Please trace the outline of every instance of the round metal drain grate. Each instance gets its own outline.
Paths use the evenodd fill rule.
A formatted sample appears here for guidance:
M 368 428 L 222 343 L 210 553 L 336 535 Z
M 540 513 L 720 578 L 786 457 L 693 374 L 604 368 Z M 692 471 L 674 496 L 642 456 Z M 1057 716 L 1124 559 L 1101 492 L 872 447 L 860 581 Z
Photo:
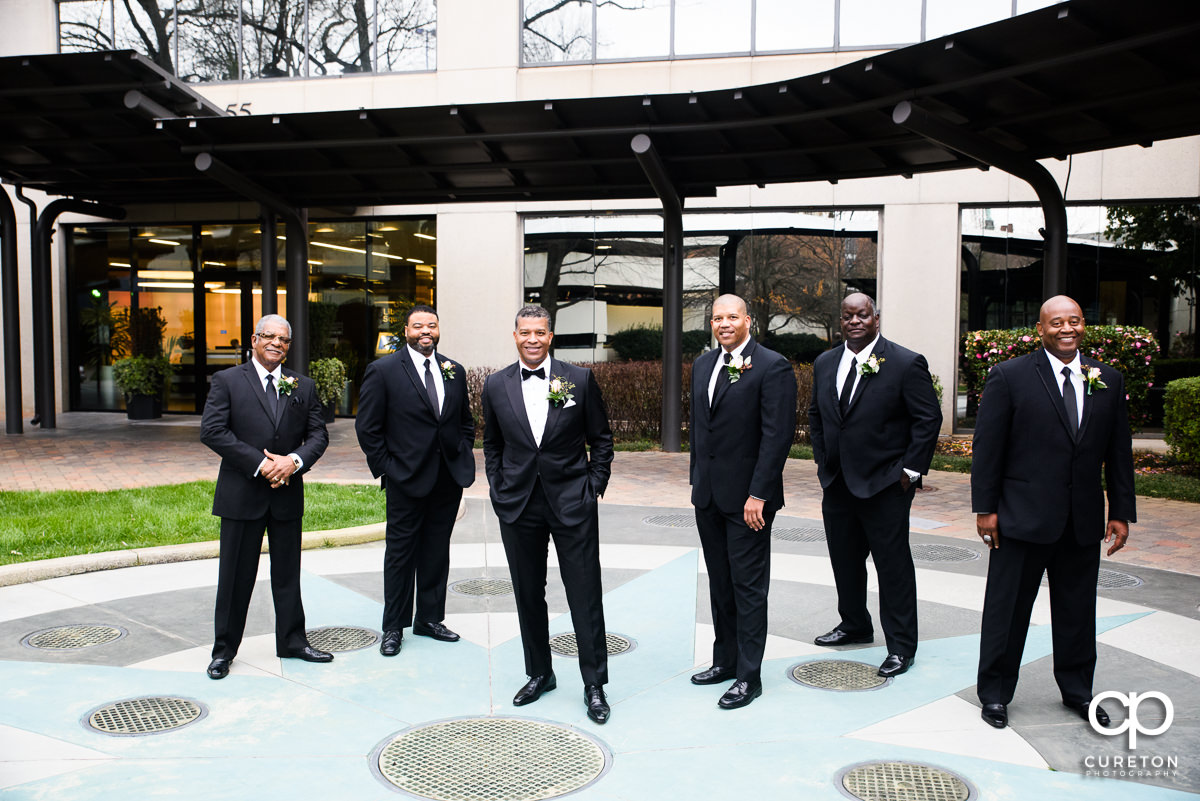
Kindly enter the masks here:
M 143 697 L 106 704 L 88 714 L 85 722 L 90 728 L 109 735 L 144 735 L 155 734 L 177 729 L 195 722 L 207 714 L 207 710 L 196 701 L 175 697 Z
M 331 626 L 308 630 L 306 634 L 310 645 L 314 648 L 325 651 L 334 652 L 342 652 L 359 650 L 373 645 L 381 639 L 378 633 L 369 629 L 358 627 L 344 627 Z
M 839 787 L 846 796 L 864 801 L 967 801 L 977 796 L 974 788 L 959 776 L 946 770 L 916 763 L 891 761 L 887 762 L 870 762 L 850 767 L 840 774 L 837 781 Z
M 123 628 L 107 625 L 69 625 L 39 630 L 28 635 L 21 641 L 24 646 L 38 649 L 57 650 L 81 649 L 106 644 L 125 637 L 128 632 Z
M 478 596 L 492 596 L 511 595 L 514 591 L 511 580 L 503 578 L 480 577 L 458 581 L 450 585 L 451 590 L 461 595 Z
M 917 561 L 930 562 L 965 562 L 980 559 L 980 554 L 975 550 L 954 545 L 934 543 L 917 543 L 910 546 L 913 559 Z
M 1137 587 L 1143 584 L 1143 580 L 1136 576 L 1118 571 L 1101 568 L 1098 574 L 1097 587 L 1105 589 L 1120 589 Z
M 792 680 L 802 685 L 819 689 L 839 691 L 860 691 L 876 689 L 889 683 L 889 679 L 879 676 L 877 666 L 850 660 L 815 660 L 801 663 L 792 668 L 789 675 Z
M 419 797 L 441 801 L 532 801 L 554 798 L 580 790 L 600 778 L 612 759 L 598 742 L 572 728 L 527 719 L 495 717 L 461 719 L 428 724 L 401 733 L 382 744 L 375 764 L 383 779 L 403 791 Z
M 552 652 L 561 656 L 572 657 L 578 657 L 578 647 L 575 633 L 566 633 L 550 637 L 550 648 Z M 636 645 L 631 639 L 606 631 L 605 636 L 606 647 L 608 655 L 616 655 L 632 650 Z
M 694 516 L 685 514 L 661 514 L 644 517 L 642 522 L 648 525 L 672 528 L 695 528 L 696 525 Z
M 813 527 L 788 527 L 784 528 L 773 529 L 771 535 L 773 539 L 796 542 L 824 542 L 826 538 L 824 529 Z

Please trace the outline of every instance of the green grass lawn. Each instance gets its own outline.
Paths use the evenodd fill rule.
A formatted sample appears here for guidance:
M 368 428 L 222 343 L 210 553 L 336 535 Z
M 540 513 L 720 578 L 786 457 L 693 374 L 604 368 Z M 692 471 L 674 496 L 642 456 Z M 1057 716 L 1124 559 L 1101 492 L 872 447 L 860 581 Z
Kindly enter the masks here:
M 211 514 L 215 481 L 200 481 L 184 484 L 104 492 L 84 491 L 0 491 L 0 564 L 31 561 L 62 556 L 192 542 L 216 540 L 219 536 L 219 520 Z M 384 496 L 376 486 L 309 483 L 306 487 L 304 531 L 318 531 L 384 521 Z

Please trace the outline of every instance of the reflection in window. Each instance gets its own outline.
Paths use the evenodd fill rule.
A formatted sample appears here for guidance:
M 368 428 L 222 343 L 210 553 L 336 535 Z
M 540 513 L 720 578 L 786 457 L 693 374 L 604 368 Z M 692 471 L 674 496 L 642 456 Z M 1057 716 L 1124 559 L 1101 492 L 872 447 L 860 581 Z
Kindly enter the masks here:
M 921 40 L 921 20 L 922 0 L 840 0 L 840 16 L 839 44 L 843 47 L 859 47 L 913 43 Z
M 973 0 L 967 4 L 960 0 L 926 0 L 926 15 L 925 38 L 930 39 L 984 25 L 1010 16 L 1012 9 L 1011 0 Z
M 593 6 L 591 0 L 525 0 L 522 36 L 522 52 L 524 61 L 528 63 L 546 63 L 589 60 L 593 57 L 592 37 L 593 23 Z
M 195 5 L 185 4 L 178 9 L 177 21 L 179 56 L 178 75 L 183 80 L 193 82 L 236 80 L 240 77 L 239 66 L 239 32 L 240 8 L 237 0 L 206 0 Z
M 378 58 L 380 71 L 411 71 L 436 69 L 437 19 L 435 0 L 404 0 L 404 2 L 384 2 L 380 4 L 378 23 Z
M 755 49 L 760 52 L 767 51 L 833 49 L 835 26 L 835 0 L 756 0 Z
M 693 55 L 717 53 L 741 53 L 750 51 L 751 0 L 675 0 L 675 32 L 674 49 L 676 55 Z
M 58 5 L 59 21 L 59 52 L 88 52 L 113 49 L 114 38 L 112 0 L 78 0 L 74 2 L 63 2 Z
M 304 4 L 290 3 L 285 0 L 243 0 L 241 32 L 243 49 L 242 78 L 267 78 L 303 75 L 304 43 Z
M 601 59 L 616 59 L 662 57 L 670 55 L 671 10 L 671 0 L 643 0 L 639 3 L 621 2 L 600 2 L 596 11 L 596 58 Z
M 171 73 L 175 72 L 173 49 L 175 4 L 174 0 L 159 0 L 159 2 L 115 2 L 115 49 L 131 49 L 146 55 L 159 66 Z
M 375 4 L 373 0 L 309 0 L 309 73 L 315 75 L 329 75 L 372 71 L 373 60 Z

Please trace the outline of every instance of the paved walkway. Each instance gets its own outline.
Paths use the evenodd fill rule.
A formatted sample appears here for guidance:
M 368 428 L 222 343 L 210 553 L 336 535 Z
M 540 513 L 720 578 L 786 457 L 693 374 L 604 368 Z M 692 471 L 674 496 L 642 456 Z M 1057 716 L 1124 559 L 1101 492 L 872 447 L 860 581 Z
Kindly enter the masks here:
M 66 413 L 59 415 L 57 430 L 28 429 L 24 435 L 6 437 L 0 445 L 0 489 L 111 489 L 174 483 L 216 477 L 218 457 L 199 443 L 199 417 L 169 416 L 156 421 L 133 422 L 116 413 Z M 1127 547 L 1112 559 L 1113 563 L 1159 568 L 1200 576 L 1200 505 L 1144 497 L 1138 499 L 1139 522 L 1133 526 Z M 653 452 L 617 452 L 607 503 L 671 507 L 689 506 L 688 455 Z M 925 480 L 929 491 L 918 493 L 912 510 L 914 529 L 972 541 L 977 540 L 969 495 L 969 478 L 966 474 L 934 472 Z M 310 481 L 373 482 L 358 445 L 351 419 L 339 419 L 329 426 L 331 445 L 311 475 Z M 820 492 L 813 463 L 791 460 L 785 472 L 786 514 L 820 519 Z M 487 498 L 487 484 L 483 473 L 481 452 L 476 451 L 477 478 L 466 497 Z

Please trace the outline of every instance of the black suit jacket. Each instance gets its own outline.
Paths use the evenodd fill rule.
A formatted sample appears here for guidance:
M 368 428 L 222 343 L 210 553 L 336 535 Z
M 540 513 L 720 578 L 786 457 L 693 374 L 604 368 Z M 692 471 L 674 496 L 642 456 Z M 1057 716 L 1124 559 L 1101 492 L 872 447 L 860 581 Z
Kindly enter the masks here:
M 1083 368 L 1097 367 L 1107 388 L 1085 393 L 1082 419 L 1077 438 L 1071 438 L 1059 384 L 1062 379 L 1054 374 L 1042 349 L 997 365 L 990 371 L 980 403 L 974 436 L 971 480 L 973 509 L 978 513 L 997 513 L 1000 536 L 1037 543 L 1052 543 L 1062 535 L 1069 515 L 1077 542 L 1085 545 L 1103 539 L 1107 519 L 1136 520 L 1131 436 L 1123 377 L 1117 370 L 1088 358 L 1081 358 Z M 1102 468 L 1107 487 L 1108 513 L 1106 517 L 1101 479 Z
M 222 457 L 214 498 L 213 514 L 233 519 L 256 520 L 270 514 L 279 519 L 302 518 L 304 505 L 303 474 L 311 469 L 326 449 L 329 440 L 313 380 L 284 367 L 281 375 L 299 380 L 297 387 L 288 395 L 280 395 L 278 419 L 273 418 L 268 411 L 264 391 L 253 363 L 248 362 L 215 373 L 201 420 L 201 441 Z M 265 479 L 255 474 L 264 457 L 264 448 L 276 454 L 297 453 L 304 466 L 292 476 L 288 485 L 273 490 Z
M 858 498 L 869 498 L 903 478 L 904 467 L 924 475 L 930 466 L 942 420 L 942 416 L 925 357 L 881 337 L 872 352 L 881 363 L 877 374 L 862 376 L 845 417 L 841 414 L 836 372 L 845 349 L 844 344 L 820 355 L 814 363 L 812 394 L 809 412 L 810 435 L 820 483 L 826 489 L 840 473 L 851 493 Z
M 716 348 L 701 355 L 693 363 L 689 435 L 692 502 L 697 508 L 705 508 L 713 501 L 722 513 L 739 514 L 750 496 L 764 500 L 768 509 L 777 510 L 784 504 L 782 473 L 795 434 L 796 414 L 796 390 L 795 375 L 789 362 L 779 354 L 759 344 L 751 337 L 742 351 L 743 358 L 750 360 L 751 368 L 743 370 L 738 380 L 731 383 L 725 374 L 718 377 L 711 410 L 709 405 L 708 384 L 722 349 Z
M 416 369 L 406 347 L 368 365 L 362 383 L 355 427 L 358 440 L 372 474 L 413 497 L 424 497 L 432 491 L 438 475 L 438 460 L 443 461 L 455 482 L 464 489 L 473 483 L 475 476 L 473 449 L 475 428 L 470 409 L 465 367 L 436 354 L 432 370 L 441 370 L 444 364 L 452 364 L 453 378 L 446 378 L 443 370 L 444 398 L 440 415 L 431 403 L 425 388 L 423 370 Z
M 535 442 L 524 403 L 519 361 L 487 377 L 483 391 L 484 429 L 483 448 L 492 504 L 500 520 L 508 525 L 518 520 L 539 477 L 555 516 L 565 526 L 580 525 L 596 512 L 596 498 L 605 491 L 611 471 L 613 440 L 601 392 L 590 370 L 551 358 L 549 377 L 562 377 L 575 385 L 571 404 L 549 404 L 547 420 L 540 447 Z

